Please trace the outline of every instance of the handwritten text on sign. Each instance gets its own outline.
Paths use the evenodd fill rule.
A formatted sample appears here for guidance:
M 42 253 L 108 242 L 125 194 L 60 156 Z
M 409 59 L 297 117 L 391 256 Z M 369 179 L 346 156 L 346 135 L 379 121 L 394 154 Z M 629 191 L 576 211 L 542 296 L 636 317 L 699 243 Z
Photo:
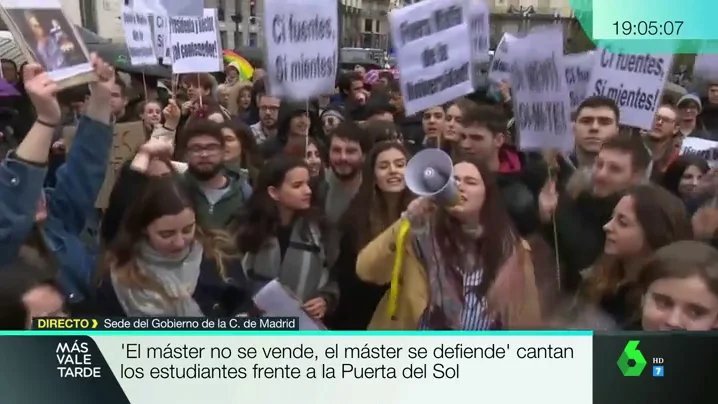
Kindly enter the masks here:
M 309 97 L 331 93 L 334 88 L 338 65 L 338 15 L 335 1 L 322 0 L 289 1 L 285 0 L 265 0 L 264 7 L 265 44 L 267 52 L 269 90 L 272 95 L 295 100 L 305 100 Z
M 153 43 L 152 32 L 148 15 L 132 11 L 127 6 L 123 6 L 121 15 L 125 36 L 125 40 L 132 65 L 148 65 L 157 63 L 157 59 Z
M 569 150 L 574 142 L 569 128 L 570 118 L 570 99 L 565 77 L 565 68 L 563 64 L 563 33 L 557 29 L 547 29 L 534 32 L 519 40 L 512 47 L 511 82 L 514 93 L 514 110 L 516 117 L 516 122 L 520 132 L 520 148 L 525 149 L 548 149 Z
M 615 100 L 620 110 L 620 124 L 650 130 L 653 126 L 655 114 L 660 104 L 662 91 L 672 64 L 673 54 L 644 54 L 640 55 L 630 54 L 612 53 L 604 49 L 598 49 L 588 86 L 588 95 L 602 95 Z
M 595 52 L 590 51 L 584 53 L 565 55 L 564 59 L 566 80 L 570 92 L 571 104 L 572 110 L 576 110 L 580 104 L 586 97 L 586 91 L 590 77 L 591 69 L 594 63 Z
M 392 36 L 396 41 L 397 64 L 400 72 L 402 91 L 404 97 L 406 112 L 410 114 L 444 103 L 473 91 L 471 61 L 472 57 L 472 42 L 465 40 L 469 34 L 469 28 L 464 13 L 464 5 L 462 1 L 448 0 L 435 0 L 417 3 L 392 11 L 390 17 Z
M 222 63 L 221 58 L 222 49 L 217 32 L 218 28 L 215 9 L 205 9 L 205 15 L 199 18 L 177 17 L 170 18 L 169 25 L 173 65 L 173 72 L 178 74 L 183 73 L 210 72 L 219 71 Z

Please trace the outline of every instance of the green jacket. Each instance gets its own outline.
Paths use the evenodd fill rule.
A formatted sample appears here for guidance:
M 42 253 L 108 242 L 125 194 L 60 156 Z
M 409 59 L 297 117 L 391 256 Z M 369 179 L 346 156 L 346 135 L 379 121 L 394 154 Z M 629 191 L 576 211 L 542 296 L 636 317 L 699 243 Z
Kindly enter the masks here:
M 203 227 L 207 229 L 213 229 L 224 230 L 230 228 L 240 209 L 251 195 L 252 189 L 249 183 L 247 173 L 243 170 L 238 170 L 228 167 L 225 169 L 225 175 L 230 178 L 229 191 L 223 195 L 221 199 L 212 205 L 207 198 L 204 192 L 197 181 L 187 171 L 184 175 L 184 180 L 188 187 L 193 197 L 197 214 L 198 223 Z

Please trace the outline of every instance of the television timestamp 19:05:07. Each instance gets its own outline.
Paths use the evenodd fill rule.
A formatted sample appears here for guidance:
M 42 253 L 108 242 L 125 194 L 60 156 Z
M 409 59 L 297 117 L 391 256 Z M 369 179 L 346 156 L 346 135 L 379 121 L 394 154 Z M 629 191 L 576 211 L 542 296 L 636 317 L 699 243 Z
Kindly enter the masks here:
M 627 21 L 617 21 L 612 24 L 615 29 L 615 35 L 632 36 L 664 36 L 679 35 L 685 21 Z

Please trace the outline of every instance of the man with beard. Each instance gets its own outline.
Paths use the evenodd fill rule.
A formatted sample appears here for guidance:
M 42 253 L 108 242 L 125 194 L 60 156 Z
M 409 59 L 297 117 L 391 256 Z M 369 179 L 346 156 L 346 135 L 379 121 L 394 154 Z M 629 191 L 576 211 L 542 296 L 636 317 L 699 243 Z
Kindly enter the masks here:
M 198 120 L 190 123 L 184 129 L 181 138 L 184 142 L 183 148 L 186 154 L 185 158 L 188 165 L 184 178 L 193 196 L 199 223 L 205 228 L 214 229 L 226 229 L 232 225 L 231 221 L 238 210 L 249 197 L 251 193 L 251 189 L 245 176 L 239 172 L 231 170 L 224 163 L 225 141 L 221 131 L 221 126 L 208 120 Z
M 370 136 L 356 123 L 348 120 L 341 123 L 335 130 L 330 138 L 329 151 L 329 166 L 331 170 L 327 172 L 325 177 L 328 185 L 325 203 L 325 211 L 327 218 L 331 224 L 335 224 L 346 210 L 361 184 L 361 173 L 365 155 L 371 147 Z
M 281 102 L 279 98 L 272 97 L 268 95 L 261 95 L 258 101 L 259 117 L 260 121 L 250 126 L 255 139 L 256 144 L 262 144 L 269 138 L 276 136 L 277 132 L 277 126 L 278 118 Z
M 656 113 L 653 129 L 649 132 L 645 133 L 645 141 L 648 148 L 650 149 L 653 161 L 651 175 L 651 179 L 660 183 L 666 169 L 676 160 L 680 153 L 680 147 L 682 138 L 678 135 L 679 131 L 678 122 L 678 112 L 671 104 L 664 104 L 659 107 Z
M 615 207 L 624 192 L 633 186 L 645 182 L 651 161 L 651 157 L 640 136 L 625 134 L 608 139 L 602 146 L 593 163 L 591 171 L 579 170 L 574 173 L 565 192 L 558 194 L 555 180 L 549 180 L 539 196 L 538 201 L 540 218 L 545 227 L 543 232 L 547 242 L 552 243 L 561 262 L 560 271 L 561 289 L 568 292 L 575 291 L 581 280 L 580 272 L 592 265 L 603 251 L 605 240 L 605 234 L 603 227 L 611 218 Z

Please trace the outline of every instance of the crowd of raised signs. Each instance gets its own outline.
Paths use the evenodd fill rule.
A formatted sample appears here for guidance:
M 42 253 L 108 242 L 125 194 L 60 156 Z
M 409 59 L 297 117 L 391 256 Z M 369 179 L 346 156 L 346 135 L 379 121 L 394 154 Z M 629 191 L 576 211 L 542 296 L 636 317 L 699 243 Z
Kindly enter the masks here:
M 398 51 L 399 70 L 368 74 L 361 67 L 338 74 L 335 91 L 297 103 L 269 95 L 267 83 L 278 79 L 256 65 L 251 80 L 242 80 L 237 63 L 226 63 L 223 74 L 185 73 L 166 83 L 139 74 L 126 81 L 94 54 L 90 63 L 97 78 L 89 86 L 63 89 L 37 63 L 26 64 L 20 72 L 12 61 L 3 61 L 3 75 L 20 93 L 9 102 L 17 119 L 2 132 L 8 150 L 0 164 L 0 329 L 28 329 L 31 318 L 47 316 L 104 316 L 219 317 L 267 314 L 254 297 L 275 279 L 316 323 L 333 330 L 449 330 L 576 329 L 710 330 L 718 328 L 718 175 L 714 169 L 718 128 L 718 81 L 705 83 L 706 99 L 687 92 L 674 97 L 664 90 L 673 56 L 616 54 L 603 50 L 564 56 L 562 32 L 541 30 L 520 38 L 505 35 L 488 72 L 498 91 L 464 91 L 475 87 L 470 58 L 489 41 L 444 40 L 466 37 L 463 25 L 484 30 L 489 23 L 483 10 L 481 24 L 467 24 L 455 5 L 439 30 L 421 30 L 433 45 L 406 40 Z M 448 208 L 407 188 L 406 167 L 413 155 L 434 147 L 452 158 L 459 203 Z M 308 66 L 288 87 L 295 94 L 321 81 Z M 392 15 L 393 25 L 418 15 L 406 10 Z

